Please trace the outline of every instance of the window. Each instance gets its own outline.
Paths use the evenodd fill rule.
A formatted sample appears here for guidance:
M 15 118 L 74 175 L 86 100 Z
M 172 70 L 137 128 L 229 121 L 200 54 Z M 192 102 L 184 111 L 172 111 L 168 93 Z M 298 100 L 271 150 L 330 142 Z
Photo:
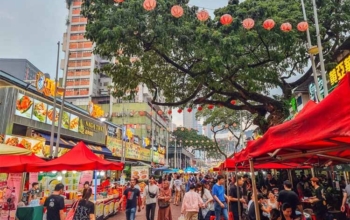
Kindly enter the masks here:
M 68 70 L 68 76 L 89 76 L 90 74 L 90 69 L 77 69 L 73 70 Z
M 69 45 L 69 49 L 91 49 L 92 47 L 92 42 L 88 41 L 89 42 L 71 42 Z M 85 54 L 86 56 L 89 54 Z
M 74 23 L 87 22 L 87 18 L 86 18 L 82 16 L 73 16 L 72 19 L 72 23 Z
M 80 60 L 74 61 L 70 60 L 68 64 L 68 67 L 80 67 L 87 66 L 91 66 L 91 60 Z
M 81 8 L 76 8 L 72 10 L 72 14 L 75 15 L 80 15 L 81 10 L 79 9 Z
M 70 52 L 69 58 L 77 58 L 90 57 L 92 56 L 92 52 L 90 51 L 80 51 L 76 52 Z
M 109 83 L 108 82 L 104 82 L 103 86 L 108 86 Z
M 86 25 L 82 24 L 80 25 L 71 25 L 71 29 L 72 33 L 74 31 L 85 31 Z
M 297 106 L 300 106 L 302 103 L 302 96 L 299 96 L 297 99 Z
M 84 39 L 84 34 L 82 33 L 74 33 L 70 35 L 70 40 L 84 40 L 85 38 Z

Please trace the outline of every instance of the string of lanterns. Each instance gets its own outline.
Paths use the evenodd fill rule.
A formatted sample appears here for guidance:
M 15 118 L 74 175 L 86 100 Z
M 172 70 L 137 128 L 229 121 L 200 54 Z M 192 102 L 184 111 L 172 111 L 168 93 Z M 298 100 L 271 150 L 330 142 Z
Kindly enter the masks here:
M 176 18 L 178 18 L 182 17 L 184 13 L 184 9 L 179 5 L 173 5 L 170 11 L 172 15 Z M 157 5 L 157 1 L 155 0 L 144 0 L 143 4 L 143 8 L 148 11 L 151 11 L 155 9 Z M 225 14 L 220 17 L 220 23 L 225 26 L 227 26 L 231 24 L 234 20 L 234 18 L 229 14 Z M 209 17 L 209 12 L 204 9 L 199 11 L 196 15 L 198 20 L 202 22 L 204 22 L 208 20 L 210 16 Z M 255 25 L 255 21 L 251 18 L 247 18 L 243 20 L 242 25 L 246 30 L 251 30 Z M 273 19 L 267 19 L 262 24 L 263 28 L 267 30 L 271 30 L 275 27 L 276 23 Z M 281 24 L 280 29 L 280 30 L 284 32 L 288 32 L 292 31 L 292 24 L 288 22 L 286 22 Z M 304 32 L 308 29 L 309 25 L 306 21 L 303 21 L 297 24 L 297 28 L 300 32 Z M 117 3 L 121 3 L 125 1 L 124 0 L 113 0 Z M 183 111 L 179 112 L 180 113 Z

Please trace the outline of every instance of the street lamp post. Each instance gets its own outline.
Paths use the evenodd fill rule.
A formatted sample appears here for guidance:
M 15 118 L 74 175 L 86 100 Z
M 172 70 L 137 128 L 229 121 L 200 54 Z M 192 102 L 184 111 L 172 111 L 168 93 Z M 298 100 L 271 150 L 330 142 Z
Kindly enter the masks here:
M 322 81 L 323 81 L 324 97 L 328 96 L 328 88 L 327 81 L 325 73 L 324 59 L 323 55 L 323 51 L 321 39 L 319 25 L 317 10 L 316 1 L 314 0 L 312 0 L 314 14 L 315 26 L 316 30 L 317 42 L 319 53 L 320 62 Z

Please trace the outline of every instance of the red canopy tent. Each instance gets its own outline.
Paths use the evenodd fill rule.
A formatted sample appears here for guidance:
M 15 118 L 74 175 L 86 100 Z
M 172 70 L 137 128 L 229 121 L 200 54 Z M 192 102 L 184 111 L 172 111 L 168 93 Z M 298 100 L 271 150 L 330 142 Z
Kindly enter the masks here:
M 119 163 L 106 161 L 100 158 L 93 153 L 83 142 L 79 142 L 76 146 L 74 146 L 72 150 L 60 157 L 51 161 L 47 162 L 43 164 L 40 163 L 29 165 L 28 168 L 30 172 L 49 171 L 60 171 L 64 170 L 69 171 L 76 170 L 74 171 L 91 170 L 122 170 L 124 166 L 123 163 Z
M 23 155 L 4 155 L 0 156 L 0 173 L 15 173 L 28 172 L 27 166 L 34 163 L 39 164 L 44 164 L 46 160 L 43 160 L 33 154 L 29 155 L 31 156 Z
M 263 160 L 276 160 L 288 162 L 313 161 L 317 161 L 321 158 L 334 161 L 345 162 L 350 162 L 350 151 L 349 147 L 350 141 L 350 74 L 348 73 L 339 84 L 337 88 L 320 103 L 307 108 L 292 120 L 276 126 L 272 127 L 265 133 L 263 137 L 253 142 L 247 149 L 249 153 L 248 157 L 252 158 L 256 161 Z

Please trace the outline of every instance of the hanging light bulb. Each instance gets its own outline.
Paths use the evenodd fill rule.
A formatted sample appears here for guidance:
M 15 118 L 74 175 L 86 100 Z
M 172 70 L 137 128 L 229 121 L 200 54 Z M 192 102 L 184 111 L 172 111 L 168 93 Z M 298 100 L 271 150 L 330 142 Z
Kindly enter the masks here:
M 58 172 L 56 171 L 52 171 L 53 174 L 56 174 Z
M 60 181 L 64 178 L 60 175 L 58 177 L 57 175 L 57 180 Z
M 104 176 L 105 174 L 104 170 L 103 172 L 102 170 L 100 173 L 101 176 Z
M 72 171 L 73 174 L 76 174 L 76 171 Z
M 66 174 L 68 172 L 64 170 L 63 169 L 62 174 Z

